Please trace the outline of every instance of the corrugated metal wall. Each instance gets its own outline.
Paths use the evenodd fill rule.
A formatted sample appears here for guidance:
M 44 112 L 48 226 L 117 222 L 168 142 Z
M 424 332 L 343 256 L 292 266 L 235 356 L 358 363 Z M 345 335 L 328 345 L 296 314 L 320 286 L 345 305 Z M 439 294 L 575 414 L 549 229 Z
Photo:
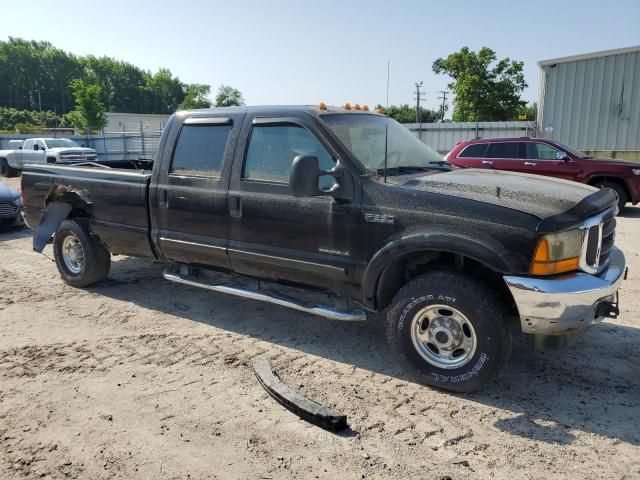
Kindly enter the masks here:
M 538 135 L 591 151 L 640 151 L 640 51 L 636 51 L 552 64 L 541 64 L 540 112 L 538 122 Z M 553 126 L 553 132 L 545 132 L 545 126 Z
M 439 152 L 444 154 L 449 152 L 457 142 L 481 138 L 516 137 L 535 136 L 535 123 L 524 121 L 510 121 L 506 122 L 478 122 L 442 123 L 423 123 L 420 137 L 422 141 Z M 418 135 L 419 124 L 405 124 L 414 134 Z

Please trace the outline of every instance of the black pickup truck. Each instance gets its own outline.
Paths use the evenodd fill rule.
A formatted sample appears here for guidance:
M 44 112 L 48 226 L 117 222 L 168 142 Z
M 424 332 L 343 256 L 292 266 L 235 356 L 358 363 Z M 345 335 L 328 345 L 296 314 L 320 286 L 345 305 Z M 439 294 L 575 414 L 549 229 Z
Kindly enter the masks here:
M 389 345 L 407 371 L 420 382 L 452 391 L 472 392 L 493 379 L 511 354 L 511 323 L 539 340 L 579 333 L 604 318 L 617 316 L 617 292 L 626 272 L 624 255 L 614 246 L 616 199 L 612 192 L 562 180 L 497 171 L 449 169 L 434 152 L 396 122 L 380 113 L 321 105 L 314 107 L 244 107 L 177 112 L 165 127 L 154 162 L 115 165 L 27 166 L 21 179 L 26 221 L 34 230 L 34 250 L 41 251 L 53 235 L 53 249 L 61 278 L 71 286 L 86 287 L 107 277 L 112 253 L 166 262 L 166 280 L 276 304 L 336 320 L 375 320 L 385 311 Z

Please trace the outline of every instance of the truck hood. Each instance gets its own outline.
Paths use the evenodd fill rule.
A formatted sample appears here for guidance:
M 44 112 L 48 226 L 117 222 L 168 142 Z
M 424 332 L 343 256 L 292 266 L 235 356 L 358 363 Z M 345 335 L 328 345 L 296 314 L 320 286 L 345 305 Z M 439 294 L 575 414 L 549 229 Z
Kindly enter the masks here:
M 492 170 L 470 169 L 460 169 L 445 173 L 415 177 L 401 185 L 402 187 L 434 192 L 471 199 L 520 211 L 538 217 L 546 229 L 552 230 L 580 223 L 587 217 L 605 209 L 616 202 L 615 194 L 608 190 L 599 190 L 594 187 L 570 181 L 535 175 Z
M 67 154 L 87 154 L 91 153 L 92 154 L 97 152 L 94 149 L 85 147 L 59 147 L 47 149 L 48 151 Z

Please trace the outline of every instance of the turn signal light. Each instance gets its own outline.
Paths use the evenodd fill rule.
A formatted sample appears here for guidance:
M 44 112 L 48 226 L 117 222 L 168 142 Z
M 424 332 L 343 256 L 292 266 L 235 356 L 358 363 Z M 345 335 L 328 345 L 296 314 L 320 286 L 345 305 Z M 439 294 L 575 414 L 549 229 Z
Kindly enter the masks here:
M 549 246 L 546 238 L 543 237 L 539 242 L 536 248 L 530 272 L 533 275 L 551 275 L 573 271 L 577 270 L 579 267 L 579 257 L 575 257 L 553 261 L 549 257 Z

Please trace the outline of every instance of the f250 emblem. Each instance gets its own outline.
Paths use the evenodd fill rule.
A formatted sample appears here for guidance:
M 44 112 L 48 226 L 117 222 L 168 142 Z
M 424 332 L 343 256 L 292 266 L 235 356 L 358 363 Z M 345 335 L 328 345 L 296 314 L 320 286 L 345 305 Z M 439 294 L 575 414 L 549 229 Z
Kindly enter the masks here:
M 393 215 L 379 214 L 369 213 L 365 213 L 364 217 L 366 222 L 371 223 L 394 224 L 395 218 Z

